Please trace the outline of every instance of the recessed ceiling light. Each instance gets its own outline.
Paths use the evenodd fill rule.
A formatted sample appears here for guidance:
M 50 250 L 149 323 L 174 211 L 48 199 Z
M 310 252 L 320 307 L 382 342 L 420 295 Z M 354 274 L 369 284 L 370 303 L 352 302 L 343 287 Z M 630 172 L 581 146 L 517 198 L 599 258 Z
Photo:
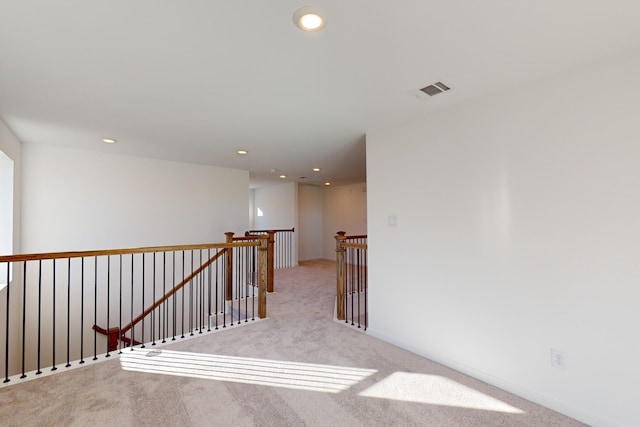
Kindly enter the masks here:
M 248 151 L 246 150 L 239 150 L 238 149 L 237 154 L 242 155 L 247 155 L 248 153 Z
M 324 184 L 325 186 L 329 186 L 332 184 L 329 182 L 325 182 Z
M 116 139 L 108 138 L 104 138 L 103 137 L 102 142 L 108 144 L 113 144 L 117 142 L 117 140 Z
M 316 172 L 320 172 L 321 169 L 319 168 L 313 168 L 313 171 Z
M 280 175 L 281 180 L 282 179 L 285 179 L 286 177 L 286 175 Z
M 310 5 L 299 9 L 294 13 L 293 18 L 294 24 L 304 31 L 312 32 L 321 30 L 325 26 L 325 22 L 318 12 L 313 9 Z

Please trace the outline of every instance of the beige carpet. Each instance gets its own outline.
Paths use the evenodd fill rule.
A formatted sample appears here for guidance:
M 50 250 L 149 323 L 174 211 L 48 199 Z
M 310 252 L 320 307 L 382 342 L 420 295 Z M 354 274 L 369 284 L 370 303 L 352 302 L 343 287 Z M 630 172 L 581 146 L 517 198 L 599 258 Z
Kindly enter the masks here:
M 335 263 L 319 261 L 276 272 L 276 292 L 268 297 L 269 319 L 157 348 L 136 349 L 120 358 L 5 388 L 0 390 L 0 424 L 4 426 L 92 425 L 207 426 L 419 426 L 577 426 L 582 424 L 552 411 L 463 375 L 418 356 L 365 335 L 332 320 L 335 282 Z

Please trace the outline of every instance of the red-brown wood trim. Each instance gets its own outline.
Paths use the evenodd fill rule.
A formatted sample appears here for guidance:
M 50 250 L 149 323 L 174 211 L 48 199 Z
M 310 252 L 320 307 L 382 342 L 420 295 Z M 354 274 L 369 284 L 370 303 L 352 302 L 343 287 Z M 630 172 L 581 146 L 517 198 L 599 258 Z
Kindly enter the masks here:
M 83 251 L 61 252 L 43 253 L 8 255 L 0 256 L 0 263 L 51 259 L 72 258 L 101 256 L 133 254 L 140 253 L 166 252 L 195 250 L 202 249 L 218 249 L 238 247 L 259 246 L 259 242 L 251 241 L 246 242 L 203 244 L 168 246 L 147 247 L 120 249 L 98 250 Z

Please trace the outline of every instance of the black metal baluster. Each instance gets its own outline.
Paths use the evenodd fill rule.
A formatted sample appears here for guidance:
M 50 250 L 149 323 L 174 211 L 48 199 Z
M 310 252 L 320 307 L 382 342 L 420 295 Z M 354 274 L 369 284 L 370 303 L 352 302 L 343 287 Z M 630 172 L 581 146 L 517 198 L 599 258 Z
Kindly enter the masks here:
M 189 283 L 189 291 L 190 289 L 189 298 L 189 326 L 190 336 L 194 336 L 193 329 L 193 291 L 194 283 L 192 277 Z M 194 270 L 194 257 L 193 250 L 191 250 L 191 275 Z
M 175 273 L 175 250 L 172 253 L 172 279 L 173 285 L 172 285 L 174 293 L 172 297 L 173 303 L 173 311 L 172 315 L 173 321 L 172 337 L 172 341 L 176 340 L 175 334 L 176 335 L 177 320 L 176 315 L 177 317 L 176 307 L 177 309 L 177 297 L 175 291 L 176 278 Z
M 152 293 L 152 302 L 155 302 L 156 298 L 156 252 L 153 252 L 153 270 Z M 151 313 L 151 330 L 152 346 L 156 346 L 155 337 L 155 315 L 156 309 L 152 309 Z
M 201 286 L 201 274 L 194 277 L 195 297 L 195 329 L 201 333 L 200 322 L 201 321 L 200 314 L 200 302 L 201 294 L 200 290 Z
M 210 325 L 211 327 L 211 316 L 212 312 L 211 305 L 212 291 L 211 293 L 212 277 L 211 279 L 212 269 L 211 264 L 209 264 L 207 268 L 208 290 L 207 295 L 208 307 L 207 327 L 207 331 L 210 332 L 211 330 Z M 207 259 L 210 260 L 211 258 L 211 250 L 209 247 L 207 250 Z
M 41 364 L 41 313 L 42 291 L 42 260 L 39 260 L 38 265 L 39 263 L 38 288 L 38 321 L 37 344 L 37 369 L 36 376 L 42 373 L 40 368 Z
M 97 290 L 97 270 L 98 272 L 97 263 L 97 255 L 94 258 L 94 325 L 97 325 L 97 301 L 98 297 Z M 94 329 L 94 354 L 93 361 L 97 360 L 97 330 Z
M 236 296 L 238 304 L 237 313 L 238 318 L 237 324 L 240 324 L 241 314 L 241 302 L 242 294 L 241 296 L 242 288 L 242 248 L 238 246 L 237 250 L 236 263 Z
M 196 297 L 195 301 L 196 305 L 196 328 L 199 334 L 203 333 L 202 332 L 202 308 L 201 304 L 202 298 L 202 273 L 199 273 L 196 277 Z M 199 250 L 199 265 L 202 265 L 201 254 L 201 250 Z
M 123 272 L 122 257 L 122 253 L 119 256 L 119 315 L 118 338 L 118 353 L 121 354 L 122 352 L 122 339 L 121 335 L 122 327 L 122 284 Z
M 226 322 L 226 296 L 227 288 L 226 290 L 227 276 L 228 272 L 226 267 L 227 263 L 228 252 L 226 250 L 222 257 L 223 259 L 225 268 L 223 268 L 222 275 L 222 279 L 223 287 L 222 294 L 224 295 L 222 298 L 222 304 L 223 322 L 223 326 L 222 324 L 223 329 L 227 327 Z
M 229 301 L 230 311 L 230 317 L 231 321 L 230 326 L 234 326 L 234 306 L 233 302 L 234 296 L 234 290 L 233 288 L 237 287 L 238 279 L 238 272 L 237 270 L 239 262 L 236 248 L 232 248 L 232 258 L 235 263 L 235 268 L 232 264 L 231 272 L 232 276 L 232 280 L 235 279 L 235 286 L 232 285 L 232 291 L 231 300 Z M 237 290 L 235 293 L 237 297 Z M 236 269 L 235 273 L 233 270 Z
M 253 274 L 254 280 L 253 278 L 252 299 L 252 321 L 255 321 L 255 314 L 256 290 L 259 285 L 259 272 L 257 271 L 256 262 L 258 255 L 258 247 L 255 245 L 252 249 L 252 254 Z
M 132 252 L 131 257 L 131 292 L 130 307 L 130 311 L 131 331 L 131 340 L 129 346 L 131 351 L 133 351 L 135 343 L 135 325 L 133 325 L 134 315 L 133 317 L 134 303 L 134 255 Z
M 109 322 L 111 320 L 110 316 L 111 310 L 111 256 L 107 254 L 107 354 L 103 357 L 112 357 L 109 353 L 109 344 L 111 340 L 109 328 L 111 326 Z M 98 274 L 96 270 L 96 276 Z
M 344 268 L 345 280 L 345 323 L 348 323 L 349 319 L 349 300 L 350 296 L 349 287 L 349 278 L 351 273 L 350 258 L 350 252 L 349 248 L 345 248 L 344 260 L 345 264 Z
M 215 268 L 215 322 L 215 330 L 219 329 L 218 325 L 219 303 L 219 257 L 216 261 Z M 216 249 L 216 256 L 218 252 L 218 249 Z M 222 257 L 224 263 L 224 254 Z
M 360 308 L 361 286 L 361 251 L 358 247 L 358 249 L 356 249 L 357 267 L 357 286 L 358 304 L 357 302 L 358 315 L 357 320 L 358 318 L 358 328 L 361 328 L 361 322 L 360 318 L 361 312 Z
M 204 271 L 199 274 L 200 280 L 200 332 L 198 333 L 203 334 L 205 313 L 204 307 L 205 297 L 205 280 L 206 276 Z M 203 253 L 201 248 L 200 251 L 200 264 L 202 267 L 203 263 Z
M 106 315 L 107 323 L 106 321 L 107 341 L 107 351 L 105 357 L 110 357 L 109 347 L 110 345 L 110 254 L 107 257 L 107 310 Z
M 236 286 L 237 290 L 237 296 L 238 306 L 237 311 L 238 319 L 237 324 L 241 324 L 241 309 L 242 287 L 242 276 L 243 268 L 242 263 L 243 265 L 242 247 L 239 247 L 237 251 L 238 252 L 237 263 L 237 282 Z
M 6 320 L 5 353 L 5 378 L 3 382 L 7 383 L 10 381 L 8 373 L 9 369 L 9 331 L 10 309 L 10 279 L 11 263 L 7 261 L 6 286 Z
M 26 292 L 27 266 L 27 261 L 23 261 L 23 310 L 22 315 L 23 313 L 22 320 L 23 324 L 22 333 L 22 372 L 21 379 L 26 378 L 25 369 L 25 357 L 26 351 L 25 353 L 26 337 L 26 304 L 27 296 Z
M 85 362 L 83 358 L 84 352 L 84 287 L 85 276 L 84 273 L 84 263 L 85 259 L 83 256 L 81 259 L 81 310 L 80 333 L 80 364 L 84 364 Z
M 163 328 L 162 337 L 162 343 L 166 343 L 167 327 L 168 317 L 168 307 L 166 301 L 166 250 L 163 254 L 163 301 L 162 306 L 164 317 L 163 315 L 162 330 Z
M 349 261 L 349 249 L 342 246 L 345 252 L 344 253 L 343 267 L 344 269 L 344 292 L 345 294 L 344 303 L 345 323 L 348 323 L 348 319 L 349 289 L 349 276 L 350 270 Z M 340 244 L 346 243 L 345 241 Z
M 142 253 L 142 309 L 141 313 L 144 313 L 145 307 L 144 308 L 145 286 L 145 275 L 146 271 L 145 264 L 145 253 Z M 145 316 L 143 316 L 141 320 L 141 348 L 145 348 L 144 328 L 145 320 Z
M 55 359 L 56 357 L 56 322 L 56 260 L 54 259 L 52 260 L 53 268 L 53 276 L 52 291 L 53 295 L 52 310 L 52 366 L 51 372 L 57 370 Z
M 184 333 L 184 320 L 185 312 L 184 314 L 185 304 L 185 288 L 186 284 L 181 288 L 182 300 L 181 321 L 181 329 L 182 329 L 181 333 L 181 338 L 185 338 Z M 183 249 L 182 254 L 182 276 L 181 283 L 185 278 L 185 252 Z
M 350 257 L 351 261 L 350 270 L 351 268 L 351 281 L 350 279 L 351 290 L 350 295 L 351 293 L 351 324 L 353 327 L 354 323 L 354 311 L 355 313 L 354 306 L 355 302 L 354 300 L 355 296 L 354 293 L 355 271 L 355 265 L 354 252 L 353 248 L 349 248 Z
M 70 302 L 71 292 L 71 258 L 67 258 L 67 269 L 67 348 L 66 346 L 67 354 L 66 363 L 65 367 L 71 367 L 70 360 L 70 316 L 71 306 Z
M 244 247 L 245 257 L 245 266 L 243 270 L 245 275 L 244 282 L 245 312 L 245 323 L 248 322 L 248 301 L 249 297 L 250 277 L 249 269 L 251 264 L 250 261 L 250 247 Z

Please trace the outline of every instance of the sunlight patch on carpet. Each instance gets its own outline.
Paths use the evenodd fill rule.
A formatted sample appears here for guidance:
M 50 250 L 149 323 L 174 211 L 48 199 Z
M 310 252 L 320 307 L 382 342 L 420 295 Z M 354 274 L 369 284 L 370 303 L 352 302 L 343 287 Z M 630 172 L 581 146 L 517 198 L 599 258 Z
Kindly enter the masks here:
M 376 370 L 270 360 L 165 350 L 153 350 L 135 349 L 131 351 L 126 351 L 120 356 L 121 368 L 130 371 L 223 381 L 331 393 L 338 393 L 349 388 L 377 372 Z
M 360 396 L 446 406 L 483 410 L 517 414 L 525 414 L 523 411 L 485 394 L 443 376 L 401 372 L 397 372 L 360 393 Z

